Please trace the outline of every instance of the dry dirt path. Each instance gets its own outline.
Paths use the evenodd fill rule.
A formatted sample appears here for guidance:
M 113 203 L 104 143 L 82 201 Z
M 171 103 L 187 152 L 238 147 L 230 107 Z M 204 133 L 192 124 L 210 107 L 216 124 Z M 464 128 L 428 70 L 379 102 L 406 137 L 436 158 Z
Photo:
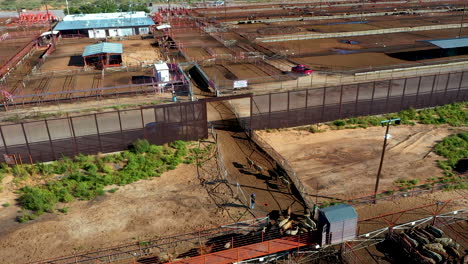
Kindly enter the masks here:
M 256 203 L 255 208 L 252 212 L 257 216 L 265 215 L 275 210 L 283 211 L 292 205 L 293 212 L 297 214 L 302 214 L 304 210 L 301 199 L 294 196 L 285 184 L 279 179 L 274 179 L 276 164 L 271 158 L 266 155 L 253 143 L 249 139 L 245 133 L 238 125 L 235 116 L 229 108 L 221 102 L 217 102 L 208 104 L 208 118 L 216 129 L 218 136 L 218 140 L 224 160 L 224 163 L 230 179 L 240 184 L 244 191 L 246 196 L 250 196 L 253 192 L 256 196 Z M 255 164 L 260 166 L 263 170 L 259 172 L 249 165 L 248 159 L 252 160 Z

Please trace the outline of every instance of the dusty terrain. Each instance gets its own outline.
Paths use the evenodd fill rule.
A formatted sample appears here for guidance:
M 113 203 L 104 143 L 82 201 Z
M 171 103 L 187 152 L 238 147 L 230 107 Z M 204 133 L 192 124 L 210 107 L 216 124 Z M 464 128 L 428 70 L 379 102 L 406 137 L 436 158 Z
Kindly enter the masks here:
M 197 171 L 194 165 L 182 165 L 175 170 L 165 173 L 159 178 L 137 182 L 129 185 L 119 187 L 117 192 L 107 194 L 90 201 L 82 201 L 64 205 L 69 207 L 69 212 L 65 214 L 56 213 L 43 215 L 36 220 L 23 224 L 17 223 L 14 219 L 20 209 L 13 202 L 17 195 L 11 193 L 11 178 L 4 179 L 5 190 L 0 195 L 0 202 L 11 202 L 12 206 L 0 209 L 0 263 L 21 263 L 73 254 L 75 249 L 80 251 L 112 246 L 117 244 L 141 241 L 146 238 L 166 236 L 194 231 L 233 222 L 229 215 L 219 211 L 197 177 Z
M 308 132 L 291 130 L 270 133 L 260 132 L 259 134 L 292 164 L 302 182 L 306 185 L 309 193 L 330 197 L 350 199 L 373 193 L 383 140 L 384 129 L 380 127 L 372 127 L 367 129 L 339 130 L 313 134 Z M 443 126 L 414 125 L 416 126 L 406 126 L 392 127 L 390 131 L 392 137 L 389 141 L 385 158 L 379 190 L 383 191 L 395 188 L 394 181 L 400 178 L 409 179 L 417 179 L 421 182 L 431 177 L 437 177 L 442 175 L 442 170 L 437 167 L 436 160 L 442 158 L 431 151 L 435 143 L 448 135 L 456 133 L 457 129 L 453 129 Z

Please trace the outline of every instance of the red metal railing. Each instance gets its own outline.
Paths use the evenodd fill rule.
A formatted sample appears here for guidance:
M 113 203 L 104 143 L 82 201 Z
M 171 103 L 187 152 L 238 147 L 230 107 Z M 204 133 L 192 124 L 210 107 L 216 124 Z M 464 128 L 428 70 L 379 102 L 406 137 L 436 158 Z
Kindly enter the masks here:
M 217 252 L 199 255 L 194 257 L 171 261 L 170 259 L 167 263 L 182 264 L 207 264 L 211 263 L 222 264 L 226 264 L 268 255 L 275 253 L 289 250 L 306 246 L 314 245 L 311 241 L 311 233 L 300 234 L 293 236 L 289 236 L 268 240 L 263 240 L 263 232 L 262 235 L 262 240 L 256 243 L 238 247 L 232 247 L 237 240 L 233 239 L 231 243 L 231 248 Z

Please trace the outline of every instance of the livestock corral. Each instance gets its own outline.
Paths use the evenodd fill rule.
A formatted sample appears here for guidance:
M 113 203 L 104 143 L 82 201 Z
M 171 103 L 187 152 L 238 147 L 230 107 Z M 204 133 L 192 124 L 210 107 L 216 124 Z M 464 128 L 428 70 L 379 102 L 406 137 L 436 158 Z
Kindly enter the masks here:
M 466 101 L 468 88 L 468 19 L 465 0 L 376 1 L 364 0 L 311 0 L 307 2 L 242 4 L 216 1 L 189 7 L 160 6 L 157 13 L 143 15 L 155 25 L 124 29 L 124 18 L 118 28 L 60 29 L 58 22 L 47 19 L 34 27 L 27 23 L 11 24 L 0 33 L 1 105 L 10 118 L 0 124 L 0 152 L 5 162 L 0 168 L 0 262 L 9 263 L 151 263 L 314 263 L 463 263 L 468 251 L 466 174 L 441 169 L 440 157 L 434 150 L 436 144 L 451 135 L 466 132 L 466 103 L 457 104 L 457 114 L 441 117 L 431 125 L 423 122 L 392 127 L 382 155 L 383 128 L 361 124 L 348 127 L 334 124 L 362 115 L 387 114 L 410 108 L 437 107 L 444 104 Z M 50 191 L 56 181 L 70 190 L 71 199 L 55 198 L 56 207 L 40 211 L 25 208 L 22 196 L 30 187 Z M 139 170 L 153 169 L 158 175 L 124 183 L 112 180 L 137 161 L 150 162 Z M 82 184 L 73 187 L 61 182 L 71 177 L 81 180 L 97 177 L 95 196 L 78 196 Z M 62 111 L 40 121 L 17 121 L 33 110 L 49 114 L 53 103 Z M 105 101 L 107 105 L 115 98 L 114 111 L 103 108 L 88 111 L 76 102 Z M 161 105 L 142 106 L 141 97 L 154 99 L 164 93 L 173 102 Z M 152 145 L 147 152 L 137 152 L 138 139 L 165 144 L 162 148 Z M 190 147 L 182 149 L 164 138 L 200 141 L 185 143 Z M 44 172 L 48 168 L 69 163 L 63 172 Z M 122 98 L 137 108 L 118 105 Z M 434 120 L 439 111 L 420 118 Z M 457 178 L 457 188 L 444 180 Z M 61 162 L 40 164 L 62 156 Z M 456 125 L 449 125 L 444 118 L 456 120 Z M 83 166 L 73 171 L 71 162 Z M 378 170 L 380 185 L 375 183 Z

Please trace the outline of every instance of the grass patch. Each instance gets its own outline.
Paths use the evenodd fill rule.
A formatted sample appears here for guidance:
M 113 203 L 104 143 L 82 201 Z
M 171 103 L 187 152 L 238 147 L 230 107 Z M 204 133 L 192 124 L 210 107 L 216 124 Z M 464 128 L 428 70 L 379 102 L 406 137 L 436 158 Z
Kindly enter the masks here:
M 381 116 L 366 116 L 349 118 L 349 119 L 336 120 L 330 123 L 330 126 L 335 129 L 352 128 L 366 128 L 370 126 L 379 126 L 381 121 L 394 118 L 401 118 L 401 124 L 411 125 L 420 124 L 433 124 L 435 125 L 446 124 L 457 127 L 460 126 L 466 126 L 468 123 L 468 110 L 467 112 L 468 102 L 463 102 L 461 103 L 455 103 L 428 109 L 416 110 L 412 108 L 395 113 L 388 114 Z
M 45 184 L 34 186 L 26 186 L 20 189 L 19 203 L 25 211 L 22 216 L 18 217 L 18 222 L 25 222 L 46 212 L 53 212 L 57 202 L 67 203 L 77 200 L 89 200 L 105 193 L 104 188 L 109 185 L 125 185 L 143 179 L 147 179 L 160 176 L 163 172 L 175 169 L 179 164 L 188 160 L 194 160 L 193 156 L 199 153 L 205 153 L 212 148 L 200 149 L 188 149 L 188 143 L 183 141 L 175 141 L 166 146 L 159 146 L 151 145 L 147 140 L 137 140 L 127 151 L 117 154 L 102 156 L 91 156 L 79 155 L 71 159 L 66 157 L 54 163 L 17 166 L 12 168 L 13 173 L 26 177 L 33 174 L 56 175 L 54 180 L 49 181 Z M 108 191 L 112 193 L 119 189 L 114 188 Z
M 10 203 L 6 202 L 7 203 L 3 203 L 2 206 L 5 207 L 9 207 L 10 205 Z
M 448 160 L 438 161 L 439 166 L 444 170 L 452 171 L 455 166 L 459 160 L 463 159 L 468 157 L 468 132 L 463 132 L 445 138 L 435 146 L 434 151 L 437 154 L 447 159 Z

